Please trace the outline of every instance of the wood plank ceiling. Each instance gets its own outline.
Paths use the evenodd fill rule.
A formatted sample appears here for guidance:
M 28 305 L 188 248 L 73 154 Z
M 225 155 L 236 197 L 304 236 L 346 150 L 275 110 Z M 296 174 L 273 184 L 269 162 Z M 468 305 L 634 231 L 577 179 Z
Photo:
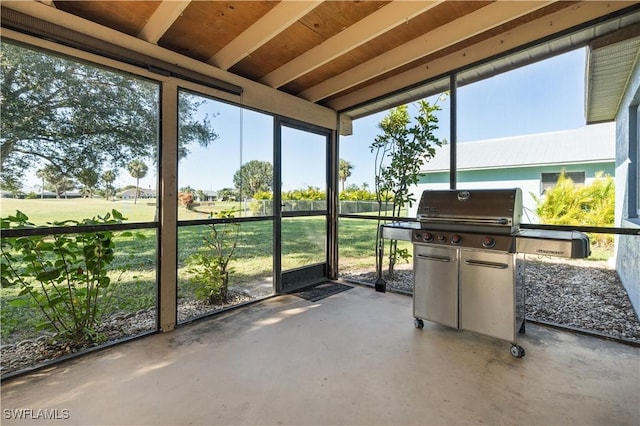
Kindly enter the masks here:
M 187 0 L 142 1 L 47 1 L 42 3 L 246 78 L 336 110 L 344 110 L 450 71 L 604 17 L 627 8 L 637 7 L 639 2 L 619 1 L 355 1 L 194 1 Z

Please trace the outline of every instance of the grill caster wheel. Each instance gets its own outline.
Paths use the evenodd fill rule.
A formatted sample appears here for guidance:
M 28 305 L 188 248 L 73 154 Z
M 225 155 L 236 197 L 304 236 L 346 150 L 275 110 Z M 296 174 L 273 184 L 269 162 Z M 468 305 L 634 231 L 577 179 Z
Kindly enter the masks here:
M 416 318 L 414 320 L 414 324 L 416 328 L 421 329 L 424 327 L 424 323 L 422 319 Z
M 510 351 L 512 356 L 513 356 L 516 358 L 521 358 L 525 356 L 525 349 L 518 345 L 512 345 Z

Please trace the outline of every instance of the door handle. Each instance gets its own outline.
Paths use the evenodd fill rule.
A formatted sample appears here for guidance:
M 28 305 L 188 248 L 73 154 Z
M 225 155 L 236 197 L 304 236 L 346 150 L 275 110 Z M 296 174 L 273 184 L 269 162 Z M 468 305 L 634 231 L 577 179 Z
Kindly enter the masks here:
M 465 260 L 464 263 L 468 265 L 474 266 L 487 267 L 499 269 L 506 269 L 510 266 L 509 265 L 502 263 L 484 261 L 474 260 Z
M 417 254 L 417 257 L 421 259 L 438 261 L 443 262 L 449 262 L 451 261 L 451 257 L 433 256 L 429 255 Z

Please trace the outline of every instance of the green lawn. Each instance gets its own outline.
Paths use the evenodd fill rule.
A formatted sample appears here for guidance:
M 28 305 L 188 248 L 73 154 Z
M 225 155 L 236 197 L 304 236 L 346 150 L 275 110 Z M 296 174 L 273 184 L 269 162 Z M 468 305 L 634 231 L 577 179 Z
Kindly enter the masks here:
M 155 228 L 138 231 L 147 237 L 142 239 L 116 234 L 116 251 L 111 272 L 113 297 L 106 312 L 124 311 L 131 312 L 156 306 L 157 237 Z M 129 222 L 141 222 L 154 220 L 155 208 L 153 201 L 141 200 L 137 205 L 130 202 L 115 202 L 96 199 L 54 200 L 25 200 L 1 199 L 1 213 L 3 217 L 20 210 L 27 214 L 34 223 L 43 225 L 54 220 L 74 219 L 78 220 L 99 214 L 103 215 L 115 208 L 126 216 Z M 235 271 L 231 278 L 231 286 L 250 288 L 253 283 L 270 281 L 273 274 L 273 225 L 271 220 L 241 223 L 239 241 L 236 253 L 231 265 Z M 282 234 L 283 270 L 323 261 L 325 238 L 324 233 L 325 219 L 321 217 L 302 217 L 283 219 Z M 341 272 L 357 269 L 375 269 L 375 237 L 377 222 L 373 220 L 339 219 L 339 267 Z M 19 289 L 10 287 L 0 289 L 0 302 L 2 310 L 2 342 L 16 332 L 22 337 L 35 334 L 35 325 L 43 319 L 35 309 L 26 307 L 16 308 L 9 306 L 9 302 L 19 297 Z M 189 278 L 187 271 L 187 261 L 190 255 L 203 248 L 203 235 L 211 230 L 208 225 L 180 226 L 178 232 L 178 294 L 180 298 L 193 298 L 194 285 Z M 207 218 L 209 212 L 180 210 L 181 219 Z M 238 203 L 218 203 L 205 209 L 230 209 Z M 594 259 L 608 258 L 612 253 L 594 248 Z M 411 250 L 410 242 L 399 242 L 399 247 Z
M 1 198 L 0 203 L 0 217 L 5 217 L 14 214 L 16 210 L 20 210 L 28 216 L 32 222 L 38 225 L 44 225 L 48 222 L 63 220 L 79 220 L 105 214 L 114 209 L 120 212 L 131 222 L 151 222 L 156 218 L 156 212 L 155 199 L 139 199 L 135 205 L 133 201 L 109 201 L 97 198 L 91 199 L 19 199 Z M 212 205 L 198 206 L 193 210 L 187 210 L 179 207 L 178 214 L 179 220 L 206 219 L 210 213 L 239 207 L 239 203 L 229 202 L 217 202 Z
M 118 311 L 134 312 L 156 306 L 156 290 L 157 237 L 155 229 L 144 229 L 137 232 L 147 237 L 142 239 L 116 234 L 115 239 L 116 247 L 111 274 L 113 295 L 106 310 L 106 314 Z M 115 202 L 98 199 L 63 199 L 27 200 L 1 199 L 1 213 L 2 217 L 14 214 L 16 210 L 23 211 L 36 225 L 44 225 L 49 222 L 71 219 L 77 220 L 105 214 L 114 208 L 124 214 L 128 222 L 142 222 L 154 220 L 155 208 L 151 200 L 140 200 L 136 205 L 131 202 Z M 273 221 L 266 221 L 242 223 L 237 251 L 231 265 L 235 270 L 231 278 L 231 287 L 250 288 L 253 283 L 271 281 L 273 274 Z M 324 232 L 325 221 L 324 217 L 285 218 L 282 229 L 283 252 L 282 265 L 284 270 L 323 261 L 325 238 Z M 34 306 L 13 307 L 8 304 L 19 297 L 20 288 L 8 287 L 0 290 L 0 303 L 2 310 L 2 342 L 38 336 L 37 324 L 43 321 L 42 315 Z M 348 225 L 340 229 L 349 237 L 341 242 L 354 246 L 339 255 L 342 262 L 373 268 L 375 263 L 373 238 L 376 224 L 371 220 L 364 226 L 357 220 L 349 220 Z M 211 230 L 208 225 L 180 226 L 178 232 L 178 298 L 193 298 L 194 286 L 187 271 L 187 261 L 190 255 L 203 248 L 202 237 Z M 205 207 L 196 207 L 196 211 L 180 210 L 180 219 L 208 218 L 208 210 L 219 210 L 237 207 L 237 203 L 216 203 Z

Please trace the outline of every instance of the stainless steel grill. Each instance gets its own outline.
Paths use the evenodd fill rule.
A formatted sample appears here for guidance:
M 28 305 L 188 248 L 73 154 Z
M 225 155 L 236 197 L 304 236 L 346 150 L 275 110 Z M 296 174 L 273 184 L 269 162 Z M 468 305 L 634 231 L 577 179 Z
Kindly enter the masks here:
M 494 337 L 511 342 L 511 354 L 516 357 L 523 357 L 526 351 L 517 344 L 517 334 L 525 329 L 524 294 L 525 254 L 540 254 L 565 257 L 587 257 L 589 253 L 589 240 L 585 234 L 578 232 L 520 230 L 522 211 L 522 196 L 520 188 L 512 189 L 500 189 L 424 191 L 419 204 L 417 217 L 420 226 L 412 228 L 411 240 L 414 244 L 414 314 L 416 327 L 422 328 L 425 320 Z

